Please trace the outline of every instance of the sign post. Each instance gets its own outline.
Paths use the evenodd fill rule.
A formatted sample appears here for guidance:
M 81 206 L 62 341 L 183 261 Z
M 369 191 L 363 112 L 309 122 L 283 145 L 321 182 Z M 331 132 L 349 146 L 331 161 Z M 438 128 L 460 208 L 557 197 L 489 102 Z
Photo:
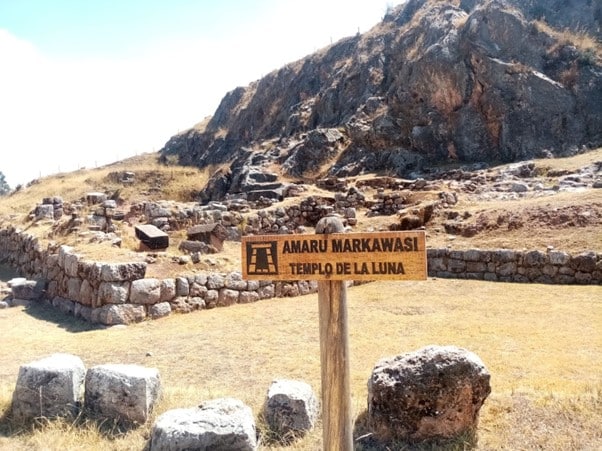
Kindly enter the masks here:
M 360 233 L 342 233 L 345 227 L 337 217 L 324 217 L 317 223 L 315 235 L 275 235 L 247 236 L 242 238 L 242 256 L 243 278 L 265 280 L 318 280 L 322 397 L 323 437 L 323 449 L 331 451 L 353 451 L 350 383 L 347 305 L 345 280 L 426 280 L 427 274 L 425 231 Z
M 328 450 L 353 451 L 353 445 L 350 384 L 348 323 L 346 286 L 344 281 L 326 281 L 318 281 L 318 291 L 320 335 L 321 374 L 323 431 L 323 449 Z M 334 233 L 340 233 L 345 229 L 342 223 L 337 217 L 325 217 L 319 221 L 316 227 L 316 233 L 328 235 Z

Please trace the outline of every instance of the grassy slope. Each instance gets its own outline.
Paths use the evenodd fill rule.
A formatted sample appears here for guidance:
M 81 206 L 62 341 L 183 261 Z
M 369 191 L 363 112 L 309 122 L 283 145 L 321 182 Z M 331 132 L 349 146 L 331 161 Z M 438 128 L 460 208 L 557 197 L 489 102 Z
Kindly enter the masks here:
M 352 402 L 356 416 L 366 409 L 366 382 L 377 359 L 431 344 L 454 344 L 477 352 L 491 372 L 493 392 L 482 410 L 478 449 L 599 449 L 602 445 L 599 425 L 602 421 L 602 288 L 594 287 L 524 285 L 448 280 L 429 280 L 425 282 L 389 282 L 366 284 L 349 290 Z M 320 386 L 317 297 L 312 295 L 300 298 L 267 300 L 259 303 L 173 316 L 120 329 L 102 330 L 52 312 L 35 310 L 28 314 L 15 308 L 0 313 L 3 343 L 0 353 L 0 412 L 8 409 L 19 365 L 57 351 L 78 354 L 88 367 L 106 362 L 135 363 L 159 368 L 165 393 L 156 413 L 178 407 L 192 406 L 212 397 L 233 396 L 242 399 L 258 413 L 272 378 L 299 378 L 308 382 L 318 391 Z M 143 449 L 149 425 L 120 437 L 98 433 L 94 424 L 76 428 L 61 423 L 20 434 L 18 425 L 0 419 L 0 449 Z M 314 450 L 321 448 L 319 428 L 291 449 Z

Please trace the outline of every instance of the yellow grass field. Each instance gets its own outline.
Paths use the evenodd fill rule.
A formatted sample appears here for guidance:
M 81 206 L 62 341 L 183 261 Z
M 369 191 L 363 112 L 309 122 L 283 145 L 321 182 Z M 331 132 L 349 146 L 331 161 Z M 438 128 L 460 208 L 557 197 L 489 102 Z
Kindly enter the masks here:
M 455 345 L 467 348 L 481 357 L 491 373 L 492 392 L 482 408 L 477 445 L 455 443 L 450 449 L 507 450 L 602 450 L 602 288 L 598 286 L 552 286 L 432 279 L 422 282 L 380 282 L 353 287 L 348 290 L 351 361 L 352 403 L 356 419 L 366 410 L 367 380 L 377 359 L 417 349 L 430 344 Z M 269 385 L 274 378 L 302 379 L 320 391 L 320 373 L 317 295 L 276 299 L 148 321 L 123 328 L 101 329 L 44 308 L 14 308 L 0 311 L 1 346 L 0 351 L 0 450 L 143 450 L 152 423 L 124 434 L 114 433 L 89 421 L 56 422 L 31 429 L 12 422 L 8 413 L 19 365 L 58 352 L 74 353 L 82 358 L 87 367 L 105 363 L 130 363 L 159 368 L 164 392 L 154 415 L 175 407 L 190 407 L 209 399 L 225 396 L 237 397 L 250 405 L 257 418 Z M 261 449 L 321 450 L 320 427 L 286 449 L 268 442 L 260 421 Z M 400 447 L 394 449 L 440 449 L 435 447 Z

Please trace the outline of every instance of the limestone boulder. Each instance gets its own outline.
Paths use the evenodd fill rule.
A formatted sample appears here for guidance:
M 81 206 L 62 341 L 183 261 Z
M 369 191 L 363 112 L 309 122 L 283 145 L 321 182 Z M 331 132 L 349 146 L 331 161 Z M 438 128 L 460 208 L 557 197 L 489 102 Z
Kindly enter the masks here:
M 121 282 L 144 278 L 146 270 L 146 263 L 142 262 L 134 262 L 132 263 L 111 263 L 103 264 L 101 268 L 100 279 L 105 282 Z
M 145 423 L 159 398 L 161 387 L 159 372 L 154 368 L 148 368 L 137 365 L 115 364 L 106 364 L 93 367 L 87 371 L 85 379 L 85 406 L 87 411 L 98 418 L 112 420 L 123 426 L 129 427 Z
M 142 321 L 146 318 L 146 311 L 144 305 L 124 304 L 108 304 L 99 308 L 93 309 L 91 316 L 91 321 L 95 323 L 99 323 L 110 326 L 117 325 L 125 325 Z
M 170 410 L 159 416 L 152 428 L 151 436 L 150 451 L 181 451 L 194 449 L 199 451 L 222 450 L 253 451 L 257 449 L 256 426 L 251 409 L 239 400 L 230 398 L 223 398 L 206 402 L 195 408 Z
M 170 301 L 176 297 L 177 288 L 176 287 L 176 279 L 165 279 L 161 281 L 160 294 L 160 302 Z
M 123 304 L 127 302 L 130 290 L 130 282 L 101 282 L 98 291 L 98 301 L 101 305 L 108 304 Z
M 313 428 L 319 415 L 319 403 L 310 385 L 302 381 L 290 380 L 274 380 L 269 388 L 264 406 L 264 415 L 268 424 L 272 430 L 285 439 L 297 436 L 302 435 Z
M 149 278 L 145 279 L 134 280 L 131 285 L 130 298 L 130 302 L 137 304 L 154 304 L 160 302 L 161 298 L 161 280 L 153 278 Z
M 43 289 L 43 284 L 33 280 L 27 280 L 23 279 L 11 284 L 12 295 L 14 299 L 30 300 L 34 300 L 39 299 L 42 293 Z
M 150 306 L 149 311 L 149 318 L 156 319 L 167 316 L 171 313 L 172 309 L 169 302 L 161 302 Z
M 471 433 L 476 429 L 480 408 L 491 391 L 490 382 L 490 374 L 478 356 L 464 349 L 453 346 L 428 346 L 417 351 L 382 360 L 377 363 L 368 382 L 368 425 L 378 438 L 384 440 L 397 439 L 415 441 L 452 438 L 465 433 Z
M 85 366 L 79 357 L 68 354 L 54 354 L 48 357 L 23 365 L 19 369 L 17 381 L 12 401 L 12 413 L 15 419 L 25 421 L 36 418 L 75 417 L 78 413 L 84 399 L 84 380 L 86 372 Z
M 222 288 L 219 292 L 219 296 L 218 298 L 217 305 L 221 307 L 225 306 L 229 306 L 238 303 L 240 292 L 238 291 L 226 288 Z

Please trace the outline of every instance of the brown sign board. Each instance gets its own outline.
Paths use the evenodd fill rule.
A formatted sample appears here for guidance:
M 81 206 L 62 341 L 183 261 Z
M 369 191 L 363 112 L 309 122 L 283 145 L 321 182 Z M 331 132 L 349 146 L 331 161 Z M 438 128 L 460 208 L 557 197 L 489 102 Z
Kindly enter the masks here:
M 269 235 L 245 236 L 242 240 L 242 260 L 243 278 L 258 280 L 425 280 L 427 276 L 427 265 L 425 235 L 425 231 L 407 231 L 403 232 L 350 233 L 286 235 Z

